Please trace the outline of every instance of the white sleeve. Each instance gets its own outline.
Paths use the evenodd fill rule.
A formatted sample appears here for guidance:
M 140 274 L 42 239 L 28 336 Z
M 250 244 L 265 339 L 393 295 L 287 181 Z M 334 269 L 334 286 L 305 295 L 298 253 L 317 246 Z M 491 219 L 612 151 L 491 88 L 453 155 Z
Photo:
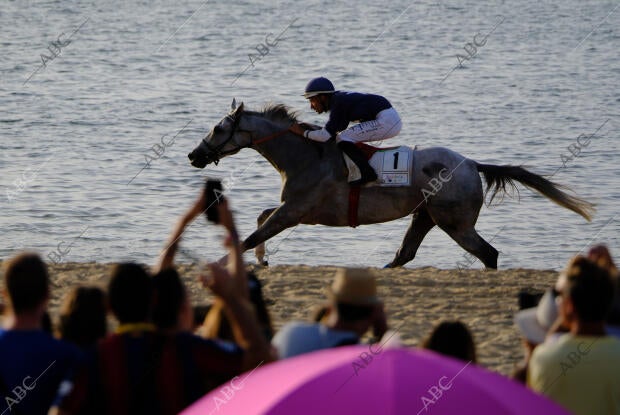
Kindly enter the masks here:
M 319 130 L 309 131 L 305 134 L 306 137 L 312 140 L 320 142 L 324 142 L 328 141 L 331 137 L 331 134 L 324 128 L 323 128 Z

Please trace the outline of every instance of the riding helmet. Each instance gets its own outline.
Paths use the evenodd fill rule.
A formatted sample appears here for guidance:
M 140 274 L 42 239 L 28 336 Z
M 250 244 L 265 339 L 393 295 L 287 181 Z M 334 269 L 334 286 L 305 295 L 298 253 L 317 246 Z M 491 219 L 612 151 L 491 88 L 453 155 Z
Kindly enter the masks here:
M 305 89 L 305 93 L 302 95 L 306 98 L 310 98 L 317 95 L 322 94 L 330 94 L 335 92 L 335 88 L 331 81 L 324 77 L 319 77 L 311 80 L 307 85 Z

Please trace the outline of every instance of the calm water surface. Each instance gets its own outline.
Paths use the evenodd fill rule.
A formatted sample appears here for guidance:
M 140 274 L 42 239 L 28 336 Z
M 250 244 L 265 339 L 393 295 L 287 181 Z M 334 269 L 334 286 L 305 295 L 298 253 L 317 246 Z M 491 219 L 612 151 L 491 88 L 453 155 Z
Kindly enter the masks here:
M 327 117 L 313 113 L 300 95 L 308 79 L 325 74 L 341 89 L 379 93 L 389 98 L 404 119 L 403 133 L 387 144 L 446 146 L 482 163 L 522 164 L 574 189 L 580 196 L 596 203 L 599 211 L 591 223 L 521 187 L 519 197 L 482 210 L 476 229 L 500 251 L 500 267 L 561 268 L 573 254 L 596 242 L 605 242 L 620 256 L 620 175 L 619 162 L 620 98 L 620 3 L 616 1 L 421 1 L 359 2 L 295 1 L 102 1 L 4 1 L 0 10 L 2 57 L 0 61 L 0 188 L 1 226 L 0 259 L 26 248 L 54 257 L 58 246 L 67 251 L 60 261 L 113 261 L 135 259 L 152 265 L 177 217 L 194 201 L 205 175 L 235 179 L 229 191 L 242 236 L 252 233 L 258 213 L 279 203 L 280 176 L 254 151 L 246 150 L 202 171 L 190 167 L 186 155 L 227 111 L 233 96 L 255 109 L 269 102 L 284 103 L 298 110 L 307 122 L 324 123 Z M 272 264 L 324 264 L 381 266 L 391 260 L 410 222 L 406 219 L 354 229 L 304 225 L 284 232 L 267 244 Z M 469 259 L 447 235 L 435 229 L 428 235 L 410 267 L 431 266 L 453 268 Z M 188 262 L 193 255 L 216 260 L 223 252 L 220 231 L 200 220 L 191 226 L 183 242 Z M 250 57 L 270 32 L 276 35 L 289 26 L 276 45 L 250 67 Z M 162 139 L 171 145 L 144 170 L 145 157 Z M 581 134 L 593 135 L 587 147 L 569 152 Z

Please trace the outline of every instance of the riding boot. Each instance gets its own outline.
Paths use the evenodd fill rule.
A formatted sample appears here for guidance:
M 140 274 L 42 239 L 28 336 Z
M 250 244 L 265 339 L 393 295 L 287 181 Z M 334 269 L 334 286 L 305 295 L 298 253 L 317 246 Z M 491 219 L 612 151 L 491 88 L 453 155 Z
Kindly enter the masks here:
M 377 175 L 373 168 L 369 165 L 368 160 L 364 152 L 360 149 L 352 142 L 344 141 L 339 141 L 338 146 L 342 152 L 346 154 L 358 167 L 361 173 L 361 178 L 350 183 L 350 185 L 360 185 L 377 180 Z

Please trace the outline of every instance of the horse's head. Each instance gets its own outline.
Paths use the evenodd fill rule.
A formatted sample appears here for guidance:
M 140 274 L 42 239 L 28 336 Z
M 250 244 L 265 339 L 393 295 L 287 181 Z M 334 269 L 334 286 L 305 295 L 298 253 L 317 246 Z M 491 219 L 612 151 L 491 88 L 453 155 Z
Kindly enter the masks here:
M 188 154 L 191 165 L 198 168 L 203 168 L 208 164 L 213 163 L 217 164 L 221 158 L 234 154 L 242 149 L 251 145 L 251 138 L 247 133 L 249 132 L 240 130 L 239 127 L 244 109 L 243 102 L 237 107 L 234 99 L 231 106 L 231 112 L 227 115 L 217 124 L 213 128 L 193 151 Z

